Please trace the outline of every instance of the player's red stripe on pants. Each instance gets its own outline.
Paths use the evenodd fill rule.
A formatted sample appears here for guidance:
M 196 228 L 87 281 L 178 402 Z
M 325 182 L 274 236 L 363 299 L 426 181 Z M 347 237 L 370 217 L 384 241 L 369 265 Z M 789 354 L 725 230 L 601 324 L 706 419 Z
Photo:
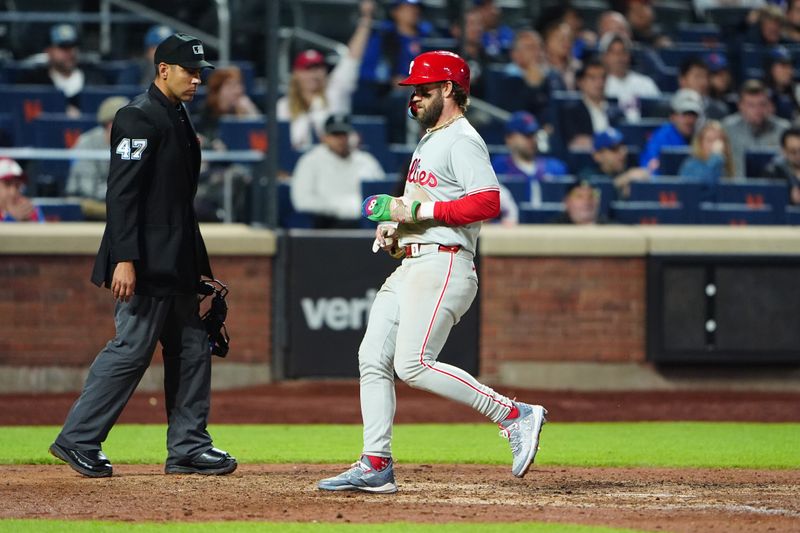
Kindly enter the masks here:
M 427 343 L 441 303 L 449 283 L 450 276 L 451 276 L 455 253 L 450 253 L 450 259 L 447 276 L 441 293 L 439 297 L 424 340 L 420 353 L 420 364 L 429 369 L 455 379 L 481 394 L 488 397 L 493 401 L 505 407 L 512 408 L 513 406 L 507 405 L 481 390 L 473 386 L 473 385 L 457 376 L 428 364 L 424 360 L 424 354 Z

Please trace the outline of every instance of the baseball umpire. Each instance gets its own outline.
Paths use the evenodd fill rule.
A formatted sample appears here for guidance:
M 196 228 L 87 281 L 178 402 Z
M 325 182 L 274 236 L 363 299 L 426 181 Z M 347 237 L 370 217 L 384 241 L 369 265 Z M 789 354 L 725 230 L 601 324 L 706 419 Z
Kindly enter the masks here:
M 111 159 L 107 196 L 107 223 L 92 275 L 92 282 L 110 288 L 115 299 L 115 337 L 102 349 L 91 366 L 82 393 L 69 412 L 63 428 L 49 451 L 85 477 L 106 477 L 112 475 L 112 465 L 100 448 L 150 363 L 158 341 L 163 346 L 165 401 L 168 424 L 166 474 L 225 474 L 235 471 L 238 462 L 224 451 L 214 448 L 206 428 L 210 405 L 211 360 L 208 337 L 199 317 L 198 292 L 201 276 L 213 277 L 193 206 L 200 166 L 199 141 L 183 103 L 193 100 L 200 82 L 202 68 L 214 68 L 204 57 L 203 43 L 195 37 L 178 33 L 167 38 L 157 48 L 154 59 L 156 74 L 152 86 L 115 114 L 111 136 Z
M 443 50 L 419 54 L 411 64 L 409 76 L 399 84 L 414 86 L 408 110 L 427 129 L 414 152 L 402 198 L 380 195 L 365 199 L 364 214 L 371 220 L 379 221 L 373 251 L 381 248 L 396 256 L 403 256 L 402 263 L 387 279 L 376 296 L 370 314 L 366 333 L 359 349 L 360 389 L 364 447 L 362 458 L 343 474 L 320 481 L 318 487 L 324 490 L 358 490 L 375 493 L 396 493 L 391 447 L 392 425 L 395 412 L 394 374 L 413 387 L 423 389 L 470 406 L 500 425 L 501 432 L 510 442 L 513 457 L 512 474 L 524 477 L 535 457 L 546 410 L 541 406 L 524 404 L 499 394 L 460 369 L 436 360 L 450 332 L 470 306 L 477 292 L 478 282 L 473 259 L 482 221 L 499 216 L 499 184 L 491 166 L 486 144 L 463 114 L 467 111 L 470 82 L 469 68 L 460 56 Z

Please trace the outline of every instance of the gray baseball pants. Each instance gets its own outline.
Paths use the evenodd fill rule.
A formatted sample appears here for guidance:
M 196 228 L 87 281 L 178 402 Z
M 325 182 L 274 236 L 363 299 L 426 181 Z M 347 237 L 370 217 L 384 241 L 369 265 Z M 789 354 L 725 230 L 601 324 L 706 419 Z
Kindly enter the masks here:
M 434 252 L 405 260 L 387 279 L 377 294 L 371 309 L 366 333 L 359 350 L 361 412 L 364 425 L 364 454 L 390 457 L 393 419 L 396 405 L 394 382 L 394 374 L 411 386 L 431 392 L 470 406 L 495 422 L 505 419 L 512 408 L 512 400 L 499 394 L 459 368 L 436 361 L 452 328 L 469 308 L 477 292 L 478 281 L 470 253 L 463 250 L 456 253 Z

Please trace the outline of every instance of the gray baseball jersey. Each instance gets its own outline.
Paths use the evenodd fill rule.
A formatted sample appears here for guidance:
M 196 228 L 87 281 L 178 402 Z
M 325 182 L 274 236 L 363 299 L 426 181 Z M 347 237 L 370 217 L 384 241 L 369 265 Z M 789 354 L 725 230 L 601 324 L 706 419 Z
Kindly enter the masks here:
M 494 190 L 499 192 L 499 183 L 491 165 L 487 145 L 467 119 L 461 118 L 445 128 L 426 134 L 420 141 L 413 155 L 407 178 L 404 196 L 415 200 L 450 201 L 475 193 Z M 446 245 L 459 245 L 474 255 L 481 222 L 455 227 L 447 226 L 440 222 L 432 220 L 414 224 L 402 224 L 399 228 L 400 246 L 415 243 L 434 243 Z

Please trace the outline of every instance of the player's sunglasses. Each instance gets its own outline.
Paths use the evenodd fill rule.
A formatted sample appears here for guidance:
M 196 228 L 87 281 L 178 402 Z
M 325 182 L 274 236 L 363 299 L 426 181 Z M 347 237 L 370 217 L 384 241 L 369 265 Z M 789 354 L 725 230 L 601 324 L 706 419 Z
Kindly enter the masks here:
M 435 83 L 417 86 L 414 87 L 414 92 L 413 94 L 421 98 L 425 99 L 431 96 L 432 92 L 436 89 L 441 88 L 446 82 L 439 82 Z

